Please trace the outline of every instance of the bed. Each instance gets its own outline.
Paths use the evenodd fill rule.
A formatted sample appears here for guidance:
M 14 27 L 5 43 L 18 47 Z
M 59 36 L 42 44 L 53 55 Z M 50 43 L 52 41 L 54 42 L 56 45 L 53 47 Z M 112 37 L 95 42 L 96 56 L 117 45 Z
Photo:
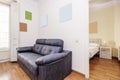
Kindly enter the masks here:
M 101 40 L 99 39 L 90 39 L 89 44 L 89 57 L 90 59 L 94 57 L 94 55 L 96 55 L 99 51 L 100 50 L 99 47 L 100 49 Z

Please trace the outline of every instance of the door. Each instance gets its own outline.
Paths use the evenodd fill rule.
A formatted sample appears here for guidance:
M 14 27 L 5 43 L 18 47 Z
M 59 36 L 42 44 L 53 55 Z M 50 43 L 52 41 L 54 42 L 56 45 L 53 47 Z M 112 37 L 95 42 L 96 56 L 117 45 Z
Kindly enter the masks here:
M 10 53 L 11 51 L 10 56 L 10 61 L 17 61 L 17 53 L 16 49 L 19 45 L 19 3 L 17 3 L 13 2 L 12 4 L 11 2 L 11 34 L 10 41 L 11 39 L 10 43 L 11 42 L 10 46 L 11 44 L 11 50 Z

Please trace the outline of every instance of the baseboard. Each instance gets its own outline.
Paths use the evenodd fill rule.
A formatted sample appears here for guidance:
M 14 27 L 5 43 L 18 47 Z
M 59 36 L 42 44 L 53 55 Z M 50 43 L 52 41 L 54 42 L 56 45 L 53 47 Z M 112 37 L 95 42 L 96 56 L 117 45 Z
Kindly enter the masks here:
M 83 74 L 75 70 L 71 70 L 75 73 L 76 73 L 85 78 L 85 80 L 90 80 L 85 77 L 85 74 Z
M 84 77 L 85 77 L 85 75 L 75 70 L 72 70 L 73 72 L 78 74 Z
M 10 61 L 9 57 L 8 59 L 1 59 L 0 62 L 1 63 Z

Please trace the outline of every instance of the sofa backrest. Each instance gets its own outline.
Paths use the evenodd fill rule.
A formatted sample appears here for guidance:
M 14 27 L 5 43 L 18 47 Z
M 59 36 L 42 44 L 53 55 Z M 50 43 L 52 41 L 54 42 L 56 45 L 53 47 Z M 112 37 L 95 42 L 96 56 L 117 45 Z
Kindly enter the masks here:
M 46 55 L 50 54 L 59 53 L 63 51 L 63 44 L 64 44 L 63 40 L 59 39 L 38 39 L 37 38 L 36 43 L 33 48 L 33 52 L 38 53 L 42 55 Z
M 63 47 L 64 42 L 62 41 L 64 40 L 58 39 L 37 39 L 36 42 L 36 44 L 42 44 L 47 45 L 56 46 Z

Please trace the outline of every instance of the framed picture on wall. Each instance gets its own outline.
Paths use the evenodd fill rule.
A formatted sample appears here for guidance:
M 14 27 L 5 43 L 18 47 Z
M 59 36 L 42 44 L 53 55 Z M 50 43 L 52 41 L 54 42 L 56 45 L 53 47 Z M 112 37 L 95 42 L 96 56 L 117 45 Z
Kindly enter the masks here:
M 65 22 L 71 20 L 72 20 L 72 3 L 68 4 L 67 5 L 62 7 L 61 9 L 60 7 L 60 14 L 59 12 L 60 16 L 60 22 Z
M 28 11 L 25 11 L 25 19 L 28 20 L 32 20 L 32 12 Z
M 45 16 L 41 16 L 40 21 L 40 26 L 42 27 L 46 27 L 48 24 L 48 16 L 46 14 Z

